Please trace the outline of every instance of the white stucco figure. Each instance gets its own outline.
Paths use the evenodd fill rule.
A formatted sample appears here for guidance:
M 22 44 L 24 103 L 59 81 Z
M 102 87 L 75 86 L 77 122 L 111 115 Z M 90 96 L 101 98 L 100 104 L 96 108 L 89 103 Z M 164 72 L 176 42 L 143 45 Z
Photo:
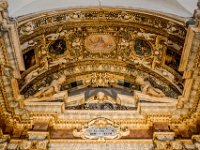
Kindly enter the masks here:
M 156 88 L 153 87 L 150 82 L 144 79 L 144 77 L 138 76 L 136 79 L 136 83 L 140 85 L 141 87 L 142 93 L 152 96 L 159 97 L 165 97 L 165 95 L 160 89 Z
M 53 80 L 49 86 L 45 87 L 40 90 L 35 94 L 34 93 L 33 97 L 41 98 L 39 97 L 46 97 L 51 96 L 55 94 L 59 93 L 61 86 L 65 81 L 66 79 L 67 78 L 63 75 L 61 76 L 56 80 Z

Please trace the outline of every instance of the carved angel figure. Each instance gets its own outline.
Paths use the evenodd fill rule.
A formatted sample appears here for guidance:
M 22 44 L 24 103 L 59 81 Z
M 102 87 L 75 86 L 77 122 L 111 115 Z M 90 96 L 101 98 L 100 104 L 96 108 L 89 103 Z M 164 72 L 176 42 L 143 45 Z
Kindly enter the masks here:
M 59 92 L 60 90 L 61 85 L 65 82 L 66 78 L 63 74 L 62 76 L 60 76 L 57 80 L 53 80 L 49 86 L 45 87 L 40 90 L 35 94 L 34 93 L 33 97 L 38 97 L 36 98 L 51 96 Z
M 140 85 L 141 87 L 142 93 L 152 96 L 159 97 L 165 97 L 165 95 L 160 89 L 156 88 L 153 87 L 150 82 L 144 79 L 145 78 L 140 76 L 136 78 L 136 83 Z

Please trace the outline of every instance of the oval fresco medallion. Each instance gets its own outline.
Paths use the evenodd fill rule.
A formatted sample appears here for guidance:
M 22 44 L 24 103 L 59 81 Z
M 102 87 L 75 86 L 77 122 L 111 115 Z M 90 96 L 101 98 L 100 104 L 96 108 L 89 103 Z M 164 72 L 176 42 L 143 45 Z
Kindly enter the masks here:
M 151 47 L 147 41 L 141 39 L 137 39 L 135 42 L 134 49 L 135 49 L 135 53 L 140 56 L 150 56 L 152 54 L 151 49 Z
M 107 53 L 113 50 L 115 47 L 116 46 L 113 36 L 108 34 L 94 34 L 92 35 L 88 35 L 90 36 L 86 37 L 85 42 L 85 48 L 93 53 Z
M 55 41 L 49 46 L 49 52 L 54 55 L 60 55 L 65 53 L 63 52 L 65 52 L 67 48 L 66 45 L 66 41 L 62 39 L 59 39 Z

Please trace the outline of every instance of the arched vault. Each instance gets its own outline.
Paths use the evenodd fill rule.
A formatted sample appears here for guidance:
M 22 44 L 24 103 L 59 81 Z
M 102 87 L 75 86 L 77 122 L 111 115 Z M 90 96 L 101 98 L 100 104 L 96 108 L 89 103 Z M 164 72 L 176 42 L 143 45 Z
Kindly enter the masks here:
M 88 3 L 79 0 L 58 2 L 53 0 L 46 1 L 42 0 L 20 1 L 16 0 L 15 6 L 10 0 L 7 14 L 7 1 L 3 0 L 0 4 L 0 24 L 1 28 L 0 39 L 0 149 L 75 149 L 80 146 L 83 150 L 88 149 L 92 146 L 97 149 L 110 149 L 122 150 L 140 146 L 144 149 L 194 149 L 199 147 L 200 117 L 199 109 L 200 83 L 200 51 L 200 43 L 198 13 L 200 9 L 196 9 L 193 22 L 197 23 L 192 26 L 186 26 L 187 18 L 193 16 L 190 10 L 191 6 L 180 0 L 172 1 L 148 0 L 135 1 L 125 0 L 115 4 L 112 0 L 104 1 L 87 1 Z M 91 6 L 89 7 L 77 7 L 78 1 L 81 6 Z M 41 7 L 44 2 L 46 7 Z

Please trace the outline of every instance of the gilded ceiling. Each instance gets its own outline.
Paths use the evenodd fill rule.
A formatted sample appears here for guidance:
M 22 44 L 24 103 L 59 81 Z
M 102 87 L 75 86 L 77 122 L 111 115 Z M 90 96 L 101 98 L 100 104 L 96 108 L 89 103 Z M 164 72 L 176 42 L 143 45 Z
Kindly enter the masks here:
M 182 93 L 183 87 L 183 82 L 181 77 L 182 73 L 178 71 L 186 30 L 179 21 L 170 21 L 170 18 L 154 17 L 154 16 L 132 11 L 126 11 L 122 9 L 115 9 L 103 10 L 95 9 L 88 11 L 84 9 L 73 11 L 73 10 L 38 18 L 37 16 L 27 20 L 21 24 L 19 22 L 19 33 L 25 64 L 25 70 L 22 75 L 23 79 L 19 81 L 21 89 L 21 93 L 25 94 L 25 98 L 33 95 L 44 86 L 48 85 L 55 80 L 59 79 L 59 75 L 67 75 L 67 80 L 62 83 L 62 90 L 70 90 L 70 84 L 79 80 L 82 87 L 91 86 L 97 84 L 96 87 L 109 87 L 118 85 L 123 81 L 133 86 L 127 87 L 133 91 L 135 86 L 141 86 L 136 82 L 137 76 L 143 76 L 144 80 L 148 80 L 149 83 L 154 84 L 154 88 L 159 87 L 164 93 L 170 97 L 176 98 Z M 94 72 L 103 80 L 107 79 L 106 83 L 91 83 Z M 101 73 L 107 72 L 107 77 Z
M 107 1 L 98 1 L 99 7 L 63 9 L 27 14 L 32 12 L 25 11 L 25 6 L 35 5 L 38 1 L 34 1 L 22 5 L 17 3 L 16 18 L 8 18 L 7 13 L 7 3 L 0 3 L 0 21 L 2 29 L 0 36 L 1 49 L 0 54 L 1 70 L 0 91 L 0 122 L 0 139 L 7 139 L 0 141 L 0 146 L 9 149 L 71 149 L 78 149 L 85 150 L 92 145 L 94 149 L 100 149 L 98 144 L 111 149 L 122 150 L 125 146 L 127 150 L 141 145 L 147 149 L 179 149 L 191 147 L 196 149 L 200 144 L 200 119 L 199 115 L 200 79 L 200 70 L 199 66 L 200 60 L 200 34 L 198 13 L 200 8 L 196 9 L 193 20 L 197 23 L 191 26 L 186 26 L 187 18 L 178 17 L 171 14 L 154 12 L 143 9 L 129 9 L 113 7 L 105 7 L 101 4 Z M 190 7 L 184 7 L 184 3 L 180 5 L 179 1 L 174 1 L 180 14 L 188 16 Z M 169 0 L 161 3 L 171 4 Z M 13 4 L 9 2 L 11 8 Z

